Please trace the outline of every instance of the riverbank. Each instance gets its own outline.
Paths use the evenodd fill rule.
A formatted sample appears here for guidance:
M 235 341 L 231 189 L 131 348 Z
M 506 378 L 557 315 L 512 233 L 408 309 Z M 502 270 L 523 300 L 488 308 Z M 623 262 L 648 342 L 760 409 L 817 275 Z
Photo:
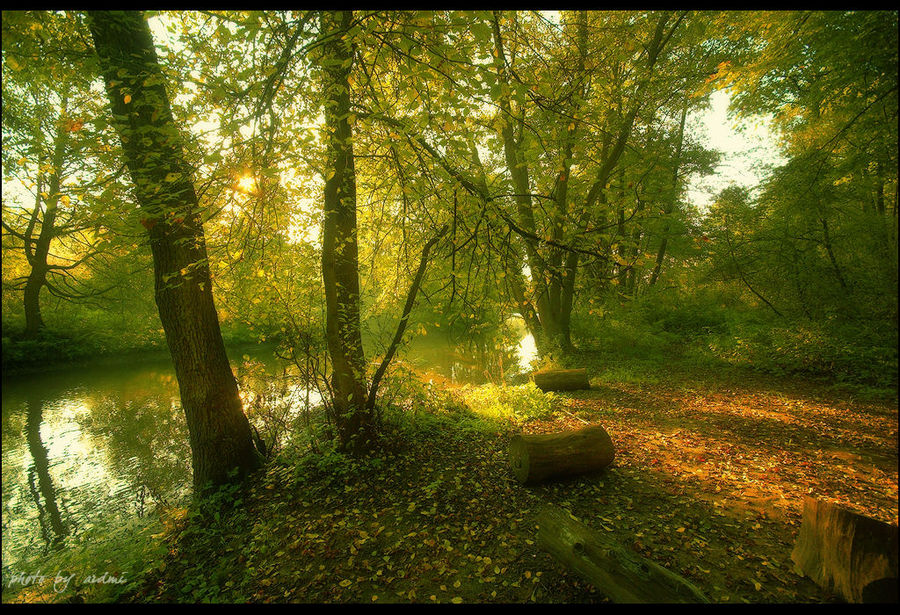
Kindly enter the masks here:
M 436 392 L 431 406 L 420 396 L 401 414 L 387 415 L 390 454 L 378 454 L 363 463 L 326 451 L 289 450 L 246 486 L 225 493 L 191 513 L 180 510 L 166 512 L 155 540 L 165 547 L 141 560 L 140 576 L 124 570 L 134 582 L 116 598 L 140 602 L 177 601 L 246 602 L 602 602 L 603 596 L 536 546 L 535 515 L 542 504 L 563 506 L 588 525 L 689 579 L 715 603 L 835 602 L 837 598 L 794 573 L 789 556 L 798 532 L 803 495 L 823 497 L 884 521 L 897 522 L 897 407 L 895 401 L 860 401 L 836 394 L 834 389 L 808 380 L 770 377 L 739 370 L 700 370 L 670 364 L 665 379 L 648 371 L 647 379 L 622 378 L 623 366 L 604 369 L 584 356 L 592 375 L 592 390 L 550 396 L 547 415 L 529 420 L 492 411 L 488 416 L 452 400 L 456 394 Z M 598 475 L 525 488 L 512 480 L 505 455 L 509 437 L 518 430 L 534 433 L 576 428 L 595 421 L 608 429 L 617 450 L 613 465 Z M 4 601 L 104 600 L 112 586 L 83 584 L 58 594 L 34 586 L 10 595 L 4 583 Z
M 162 329 L 131 332 L 103 332 L 95 330 L 83 333 L 64 332 L 46 329 L 35 339 L 23 339 L 20 334 L 4 334 L 2 341 L 2 370 L 4 378 L 15 376 L 71 369 L 77 366 L 91 366 L 118 363 L 151 355 L 164 355 L 168 361 L 168 349 Z M 227 348 L 256 346 L 260 344 L 256 336 L 249 335 L 247 331 L 239 329 L 232 331 L 225 329 L 223 333 L 223 339 Z M 268 345 L 275 343 L 270 336 Z

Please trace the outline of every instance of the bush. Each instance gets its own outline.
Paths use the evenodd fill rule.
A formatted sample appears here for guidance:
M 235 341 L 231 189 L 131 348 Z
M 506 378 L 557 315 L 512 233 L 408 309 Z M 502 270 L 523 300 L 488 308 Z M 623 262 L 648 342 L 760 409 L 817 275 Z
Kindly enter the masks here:
M 550 418 L 552 411 L 552 404 L 555 398 L 554 393 L 545 393 L 536 387 L 532 381 L 521 386 L 487 385 L 463 389 L 462 395 L 465 402 L 473 412 L 483 417 L 505 419 L 517 422 L 526 422 L 530 420 Z
M 775 325 L 736 323 L 732 334 L 717 336 L 708 343 L 707 348 L 714 356 L 733 364 L 743 364 L 768 373 L 779 374 L 799 374 L 828 379 L 834 382 L 883 388 L 896 388 L 898 377 L 898 356 L 896 342 L 896 329 L 868 326 L 859 323 L 819 324 L 806 322 Z

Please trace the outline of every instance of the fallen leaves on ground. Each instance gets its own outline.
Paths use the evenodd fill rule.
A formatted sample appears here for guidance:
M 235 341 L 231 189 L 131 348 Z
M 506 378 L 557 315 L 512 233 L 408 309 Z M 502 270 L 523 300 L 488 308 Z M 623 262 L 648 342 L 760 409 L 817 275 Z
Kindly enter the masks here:
M 589 391 L 560 394 L 555 419 L 528 423 L 525 432 L 553 432 L 599 422 L 610 434 L 617 449 L 614 464 L 600 474 L 525 488 L 512 478 L 507 465 L 507 446 L 514 427 L 491 434 L 424 431 L 416 440 L 378 465 L 341 476 L 296 475 L 292 466 L 273 466 L 247 499 L 249 527 L 236 527 L 214 557 L 241 558 L 241 579 L 213 596 L 218 601 L 289 602 L 573 602 L 604 601 L 602 593 L 537 548 L 535 518 L 540 505 L 551 503 L 565 507 L 590 526 L 695 583 L 713 602 L 834 602 L 838 598 L 794 572 L 790 554 L 799 529 L 803 495 L 822 497 L 887 522 L 897 523 L 897 405 L 829 399 L 797 385 L 760 386 L 711 379 L 683 384 L 606 384 Z M 177 599 L 186 577 L 202 574 L 204 553 L 186 554 L 186 566 L 169 565 L 152 588 L 135 597 L 139 600 Z

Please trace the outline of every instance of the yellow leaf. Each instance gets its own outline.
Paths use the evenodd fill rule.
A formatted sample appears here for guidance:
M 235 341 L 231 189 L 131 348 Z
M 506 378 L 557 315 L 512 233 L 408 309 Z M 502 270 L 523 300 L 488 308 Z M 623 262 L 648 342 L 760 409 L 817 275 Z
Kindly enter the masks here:
M 123 101 L 124 99 L 124 103 L 127 104 L 131 102 L 132 98 L 130 95 L 125 95 Z
M 685 527 L 681 527 L 677 529 L 676 532 L 680 533 L 684 533 L 685 531 Z
M 459 604 L 463 602 L 463 600 L 461 597 L 457 596 L 451 599 L 451 602 L 455 604 Z
M 352 583 L 352 581 L 348 579 L 346 579 L 342 581 L 338 584 L 342 587 L 349 587 Z

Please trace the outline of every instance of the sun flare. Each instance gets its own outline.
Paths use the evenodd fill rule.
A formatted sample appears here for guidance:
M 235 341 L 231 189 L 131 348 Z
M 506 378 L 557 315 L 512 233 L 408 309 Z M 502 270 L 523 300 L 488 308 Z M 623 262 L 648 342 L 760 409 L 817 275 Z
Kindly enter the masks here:
M 256 194 L 258 191 L 258 183 L 256 178 L 249 174 L 244 174 L 237 178 L 235 185 L 235 190 L 247 194 Z

